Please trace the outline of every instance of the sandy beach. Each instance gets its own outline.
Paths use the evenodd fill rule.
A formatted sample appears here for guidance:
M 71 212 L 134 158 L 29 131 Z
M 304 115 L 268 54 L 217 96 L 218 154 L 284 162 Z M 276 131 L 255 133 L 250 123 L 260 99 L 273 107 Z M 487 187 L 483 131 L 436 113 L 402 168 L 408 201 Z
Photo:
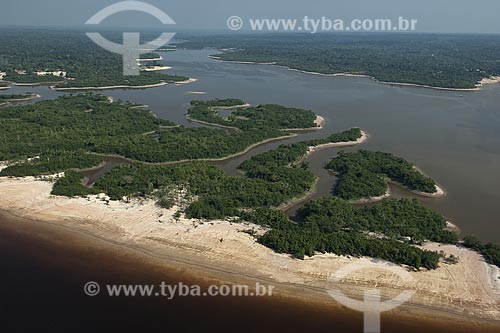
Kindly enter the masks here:
M 198 79 L 194 78 L 189 78 L 188 80 L 176 82 L 175 83 L 177 86 L 182 85 L 193 83 L 198 81 Z
M 172 68 L 173 67 L 165 66 L 154 66 L 150 67 L 147 67 L 140 70 L 147 72 L 157 71 L 168 70 Z
M 366 204 L 375 203 L 379 202 L 383 200 L 391 197 L 391 192 L 390 188 L 388 188 L 385 194 L 376 197 L 364 198 L 357 200 L 352 200 L 351 203 L 356 204 Z
M 309 131 L 322 130 L 326 121 L 325 120 L 322 116 L 316 115 L 316 119 L 314 120 L 314 124 L 316 124 L 316 126 L 308 128 L 296 128 L 284 129 L 284 131 L 297 132 L 305 132 Z
M 114 86 L 92 87 L 74 87 L 62 88 L 58 88 L 54 86 L 51 86 L 50 89 L 57 91 L 69 91 L 90 90 L 100 90 L 121 89 L 141 89 L 157 87 L 158 87 L 170 84 L 167 82 L 160 82 L 162 83 L 147 85 L 138 86 L 118 85 Z
M 165 59 L 161 56 L 160 57 L 152 58 L 143 58 L 137 59 L 138 62 L 142 62 L 155 61 L 161 61 Z
M 342 147 L 348 147 L 356 145 L 358 145 L 365 142 L 369 139 L 369 135 L 364 131 L 362 129 L 361 133 L 361 137 L 354 141 L 344 142 L 327 143 L 312 147 L 309 147 L 308 150 L 307 156 L 308 156 L 317 151 L 323 149 L 327 148 Z
M 425 248 L 459 256 L 458 264 L 441 264 L 439 270 L 410 272 L 414 282 L 410 283 L 402 281 L 391 274 L 373 268 L 363 269 L 334 284 L 330 281 L 331 274 L 348 264 L 357 265 L 361 268 L 374 262 L 371 258 L 350 258 L 324 254 L 302 260 L 293 259 L 288 256 L 275 253 L 269 249 L 256 243 L 253 237 L 241 231 L 253 229 L 261 235 L 266 229 L 250 224 L 238 224 L 225 221 L 211 221 L 189 220 L 183 217 L 177 220 L 173 217 L 179 206 L 168 210 L 160 208 L 150 201 L 128 203 L 112 201 L 108 203 L 103 195 L 86 198 L 64 198 L 50 195 L 52 183 L 44 181 L 37 181 L 30 177 L 22 179 L 0 178 L 0 207 L 15 215 L 41 221 L 81 233 L 85 233 L 168 265 L 186 265 L 200 272 L 204 272 L 227 281 L 257 280 L 275 284 L 285 296 L 319 303 L 336 304 L 324 291 L 332 289 L 346 288 L 352 296 L 361 294 L 364 287 L 376 285 L 390 295 L 403 290 L 413 290 L 417 293 L 407 304 L 392 312 L 396 315 L 414 316 L 424 313 L 467 321 L 481 320 L 500 325 L 498 321 L 500 314 L 500 271 L 496 267 L 486 264 L 478 254 L 467 249 L 450 245 L 426 244 Z M 375 260 L 383 267 L 383 263 Z
M 41 98 L 41 95 L 37 94 L 32 94 L 31 96 L 24 98 L 11 99 L 6 102 L 1 105 L 6 104 L 20 102 L 29 101 L 35 99 Z

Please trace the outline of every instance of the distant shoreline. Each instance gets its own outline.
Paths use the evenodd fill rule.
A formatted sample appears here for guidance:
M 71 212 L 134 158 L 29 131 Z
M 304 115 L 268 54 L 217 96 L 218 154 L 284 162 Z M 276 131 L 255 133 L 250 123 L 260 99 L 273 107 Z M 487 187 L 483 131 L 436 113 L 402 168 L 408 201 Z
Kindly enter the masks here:
M 459 91 L 466 92 L 479 91 L 484 85 L 491 84 L 500 83 L 500 77 L 494 77 L 484 78 L 473 88 L 451 88 L 409 83 L 399 82 L 394 82 L 382 81 L 370 75 L 364 74 L 339 73 L 331 74 L 308 71 L 294 68 L 283 65 L 279 65 L 275 62 L 259 63 L 260 62 L 240 61 L 226 60 L 214 55 L 208 57 L 214 60 L 231 63 L 240 64 L 266 65 L 270 65 L 305 74 L 332 77 L 351 77 L 368 78 L 381 84 L 393 86 L 412 87 L 425 88 L 446 91 Z

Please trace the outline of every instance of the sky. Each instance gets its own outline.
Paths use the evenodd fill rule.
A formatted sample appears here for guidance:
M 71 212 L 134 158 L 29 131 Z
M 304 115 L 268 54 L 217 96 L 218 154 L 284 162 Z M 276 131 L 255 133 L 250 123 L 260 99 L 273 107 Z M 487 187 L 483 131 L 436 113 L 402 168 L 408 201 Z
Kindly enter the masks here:
M 324 16 L 334 19 L 352 20 L 369 18 L 396 19 L 400 16 L 418 19 L 417 32 L 456 33 L 500 33 L 500 20 L 498 16 L 500 9 L 500 0 L 312 0 L 306 1 L 288 0 L 144 0 L 149 4 L 154 5 L 166 12 L 177 24 L 176 30 L 191 29 L 228 30 L 226 24 L 228 18 L 235 15 L 247 20 L 251 18 L 302 18 L 307 15 L 312 18 L 320 18 Z M 2 0 L 0 7 L 0 25 L 39 26 L 62 26 L 71 27 L 82 26 L 87 20 L 106 6 L 119 2 L 118 0 Z M 116 14 L 104 21 L 104 26 L 130 26 L 159 27 L 158 20 L 144 13 L 130 12 Z

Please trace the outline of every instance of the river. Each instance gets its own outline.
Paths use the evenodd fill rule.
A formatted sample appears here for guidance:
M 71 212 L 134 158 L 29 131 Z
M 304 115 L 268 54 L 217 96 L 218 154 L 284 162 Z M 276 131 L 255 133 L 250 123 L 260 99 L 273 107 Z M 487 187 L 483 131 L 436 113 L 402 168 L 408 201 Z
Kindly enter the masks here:
M 259 146 L 243 156 L 215 164 L 230 174 L 237 175 L 237 166 L 245 159 L 276 147 L 280 144 L 321 137 L 355 126 L 361 127 L 370 134 L 369 142 L 349 150 L 363 148 L 391 152 L 412 162 L 436 180 L 448 192 L 444 198 L 418 198 L 427 206 L 437 210 L 460 227 L 464 234 L 475 234 L 484 240 L 500 242 L 500 176 L 500 86 L 487 86 L 482 91 L 468 92 L 442 91 L 422 88 L 387 86 L 365 78 L 329 77 L 304 74 L 273 66 L 226 63 L 207 58 L 214 50 L 179 50 L 162 54 L 168 65 L 174 67 L 168 72 L 199 78 L 197 83 L 179 86 L 171 85 L 142 90 L 110 90 L 103 93 L 115 98 L 148 105 L 158 116 L 186 126 L 201 126 L 185 120 L 185 112 L 191 99 L 241 98 L 253 104 L 274 103 L 310 109 L 327 119 L 324 131 L 301 133 L 298 137 Z M 125 283 L 198 282 L 182 272 L 168 272 L 146 264 L 138 258 L 124 257 L 71 235 L 47 230 L 0 215 L 0 261 L 3 276 L 0 290 L 2 327 L 8 331 L 24 331 L 28 328 L 66 327 L 72 331 L 102 329 L 196 331 L 276 331 L 284 328 L 289 332 L 311 331 L 318 332 L 358 332 L 362 330 L 361 314 L 351 312 L 333 313 L 329 310 L 272 299 L 202 299 L 184 298 L 171 301 L 155 298 L 88 298 L 81 289 L 84 282 L 89 280 Z M 336 179 L 322 167 L 340 150 L 332 148 L 315 153 L 308 160 L 314 173 L 320 178 L 315 198 L 329 196 Z M 386 320 L 383 316 L 382 327 L 385 332 L 462 332 L 471 331 L 470 328 Z M 53 91 L 45 87 L 15 87 L 1 94 L 30 92 L 39 94 L 46 98 L 53 98 L 66 93 Z M 411 196 L 406 190 L 393 188 L 395 198 Z
M 391 86 L 378 83 L 372 79 L 349 77 L 330 77 L 300 73 L 275 66 L 227 63 L 207 58 L 216 50 L 180 50 L 161 54 L 173 69 L 166 72 L 198 78 L 198 82 L 182 86 L 171 85 L 141 90 L 113 90 L 102 92 L 115 98 L 148 105 L 152 111 L 160 117 L 188 126 L 201 126 L 187 120 L 184 115 L 192 99 L 241 98 L 253 104 L 274 103 L 310 109 L 327 119 L 324 130 L 310 133 L 301 133 L 298 137 L 259 146 L 243 156 L 215 164 L 230 174 L 237 175 L 237 166 L 243 161 L 255 155 L 274 148 L 281 144 L 321 137 L 356 126 L 363 128 L 371 135 L 369 141 L 362 145 L 348 150 L 364 148 L 389 152 L 409 160 L 438 182 L 447 191 L 447 196 L 440 198 L 418 198 L 427 206 L 437 210 L 448 219 L 459 226 L 464 234 L 474 234 L 486 241 L 500 242 L 500 179 L 498 172 L 500 165 L 500 85 L 485 86 L 483 90 L 470 92 L 446 91 L 423 88 Z M 318 190 L 314 198 L 329 196 L 336 179 L 322 168 L 340 149 L 330 148 L 313 154 L 308 160 L 314 173 L 319 177 Z M 2 93 L 16 93 L 31 92 L 40 94 L 45 98 L 53 98 L 64 93 L 50 90 L 46 87 L 15 87 Z M 393 188 L 395 198 L 412 196 L 405 190 Z

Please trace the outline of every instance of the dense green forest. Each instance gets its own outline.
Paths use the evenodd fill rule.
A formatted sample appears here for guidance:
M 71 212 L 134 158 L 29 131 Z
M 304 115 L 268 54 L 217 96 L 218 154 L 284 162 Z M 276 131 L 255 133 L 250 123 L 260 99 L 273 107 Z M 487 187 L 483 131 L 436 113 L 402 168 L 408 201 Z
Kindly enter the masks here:
M 303 174 L 290 174 L 294 177 L 277 177 L 272 180 L 229 176 L 219 169 L 204 162 L 188 162 L 169 165 L 148 165 L 140 163 L 118 166 L 98 180 L 92 188 L 84 187 L 81 183 L 82 175 L 75 172 L 69 172 L 55 183 L 53 194 L 71 196 L 105 193 L 113 200 L 136 196 L 143 197 L 152 197 L 159 201 L 169 197 L 165 189 L 180 188 L 186 189 L 189 197 L 196 198 L 185 211 L 187 217 L 192 218 L 220 219 L 233 216 L 271 228 L 273 228 L 258 240 L 263 244 L 279 252 L 292 254 L 299 258 L 319 252 L 329 252 L 341 255 L 370 256 L 416 267 L 437 268 L 439 255 L 433 252 L 425 251 L 412 246 L 413 243 L 429 240 L 447 243 L 457 242 L 457 235 L 444 229 L 447 223 L 440 215 L 424 207 L 415 200 L 387 201 L 380 205 L 367 208 L 357 208 L 339 198 L 323 199 L 309 203 L 299 212 L 303 222 L 296 223 L 291 221 L 281 212 L 270 209 L 303 193 L 310 184 L 302 180 L 299 176 L 308 175 L 311 182 L 315 178 L 306 168 L 298 168 Z M 294 169 L 291 165 L 282 168 Z
M 20 83 L 34 83 L 32 84 L 41 83 L 48 83 L 46 82 L 55 83 L 60 83 L 64 82 L 64 78 L 56 76 L 49 75 L 43 76 L 39 76 L 33 73 L 23 74 L 22 75 L 17 73 L 12 70 L 7 70 L 7 74 L 4 80 L 8 80 L 9 82 Z
M 154 156 L 161 161 L 177 161 L 209 155 L 222 155 L 230 150 L 240 149 L 254 140 L 285 133 L 279 128 L 304 126 L 315 117 L 310 111 L 293 109 L 292 120 L 285 120 L 286 107 L 271 106 L 269 111 L 276 119 L 267 124 L 262 121 L 264 109 L 251 108 L 244 120 L 246 125 L 238 125 L 237 130 L 177 127 L 171 122 L 157 118 L 147 110 L 135 108 L 133 104 L 122 102 L 111 103 L 105 96 L 88 93 L 61 97 L 32 104 L 4 107 L 0 113 L 0 160 L 10 160 L 13 164 L 1 171 L 0 176 L 20 176 L 53 174 L 64 171 L 66 175 L 56 180 L 52 193 L 56 195 L 75 196 L 104 193 L 114 200 L 130 197 L 154 198 L 162 207 L 172 206 L 171 191 L 182 189 L 190 203 L 184 212 L 188 218 L 218 219 L 236 217 L 266 226 L 271 229 L 258 240 L 278 252 L 289 253 L 299 258 L 319 252 L 332 252 L 340 255 L 371 256 L 416 267 L 437 268 L 439 254 L 416 248 L 413 244 L 429 240 L 445 243 L 457 242 L 457 235 L 444 230 L 445 220 L 438 214 L 411 200 L 386 201 L 379 205 L 359 209 L 337 197 L 310 202 L 299 212 L 300 222 L 292 222 L 275 208 L 287 202 L 304 196 L 314 185 L 316 178 L 303 161 L 309 147 L 331 142 L 351 142 L 361 138 L 362 132 L 358 127 L 320 139 L 279 146 L 273 150 L 253 157 L 240 166 L 244 176 L 229 176 L 218 168 L 201 161 L 160 164 L 144 163 Z M 336 166 L 344 168 L 355 162 L 364 168 L 376 170 L 375 166 L 398 179 L 412 166 L 389 154 L 361 152 L 353 157 L 348 155 Z M 117 166 L 97 180 L 93 187 L 82 186 L 83 174 L 77 170 L 97 166 L 103 160 L 95 153 L 112 151 L 126 157 L 135 157 L 139 162 Z M 209 109 L 242 104 L 240 100 L 221 100 L 192 103 Z M 489 244 L 477 249 L 488 258 L 495 258 L 495 251 Z
M 227 175 L 219 169 L 204 162 L 190 162 L 162 165 L 154 165 L 139 163 L 117 167 L 99 179 L 88 193 L 103 192 L 115 200 L 119 200 L 125 196 L 149 197 L 174 186 L 184 186 L 190 194 L 199 198 L 190 205 L 186 211 L 188 217 L 198 218 L 215 219 L 238 215 L 239 210 L 243 208 L 268 207 L 275 207 L 293 199 L 302 196 L 312 188 L 316 179 L 307 166 L 300 163 L 307 149 L 299 151 L 295 149 L 295 145 L 282 146 L 270 152 L 261 154 L 244 163 L 241 167 L 245 172 L 245 177 L 232 177 Z M 72 183 L 62 179 L 60 184 L 54 188 L 54 194 L 65 195 L 81 195 L 83 190 L 80 181 L 82 177 Z M 337 134 L 337 138 L 355 138 L 360 135 L 359 129 L 354 129 Z M 288 150 L 286 159 L 279 162 L 273 161 L 273 156 L 281 155 Z M 20 171 L 13 167 L 14 173 Z M 3 171 L 7 174 L 10 168 Z
M 309 147 L 314 147 L 326 143 L 349 142 L 355 141 L 360 138 L 362 134 L 360 128 L 354 128 L 343 132 L 334 134 L 324 139 L 309 140 L 287 145 L 282 145 L 275 149 L 255 156 L 243 162 L 239 167 L 245 174 L 248 178 L 260 179 L 268 181 L 285 181 L 290 178 L 297 178 L 296 182 L 301 182 L 304 189 L 310 187 L 314 177 L 309 170 L 306 164 L 299 165 L 306 155 Z
M 331 170 L 339 174 L 338 176 L 339 180 L 334 190 L 335 195 L 345 199 L 352 200 L 380 196 L 386 193 L 388 187 L 385 178 L 395 181 L 412 190 L 428 193 L 436 193 L 436 183 L 430 178 L 425 176 L 414 168 L 412 164 L 400 158 L 388 153 L 361 150 L 356 152 L 339 152 L 338 156 L 331 161 L 326 167 Z
M 70 31 L 15 29 L 3 29 L 0 35 L 0 57 L 3 61 L 0 65 L 0 70 L 7 73 L 5 81 L 20 83 L 61 82 L 55 86 L 61 88 L 95 87 L 121 85 L 138 86 L 156 84 L 163 82 L 172 82 L 188 80 L 185 76 L 169 75 L 156 72 L 143 72 L 138 76 L 123 76 L 123 60 L 121 55 L 112 53 L 103 49 L 88 38 L 84 32 Z M 75 80 L 66 80 L 62 77 L 49 75 L 43 76 L 35 75 L 36 71 L 58 71 L 56 70 L 66 71 L 68 77 Z M 144 59 L 157 58 L 158 54 L 147 54 L 140 57 Z M 120 39 L 116 33 L 108 33 L 110 40 Z M 26 71 L 26 75 L 20 75 L 14 70 L 21 70 Z
M 437 268 L 440 256 L 434 252 L 423 250 L 413 246 L 414 243 L 429 240 L 445 243 L 457 243 L 458 237 L 455 233 L 444 230 L 446 222 L 439 214 L 423 206 L 415 200 L 391 200 L 377 206 L 362 208 L 357 208 L 340 198 L 328 198 L 309 202 L 299 212 L 301 219 L 298 223 L 290 221 L 284 213 L 265 209 L 260 209 L 240 214 L 243 219 L 272 229 L 259 238 L 259 242 L 281 253 L 289 253 L 300 259 L 306 256 L 313 256 L 316 252 L 325 253 L 334 253 L 340 255 L 367 256 L 379 258 L 417 268 L 424 267 L 431 269 Z
M 209 36 L 191 35 L 182 36 L 187 40 L 182 46 L 188 48 L 201 48 L 210 47 L 220 49 L 231 49 L 217 55 L 224 60 L 257 62 L 264 63 L 275 62 L 276 64 L 307 71 L 329 74 L 347 73 L 369 75 L 381 81 L 425 85 L 448 88 L 473 88 L 483 78 L 500 74 L 500 64 L 498 54 L 500 54 L 500 37 L 493 35 L 382 34 L 289 34 L 246 34 Z
M 87 154 L 83 151 L 65 152 L 67 151 L 50 151 L 32 159 L 18 162 L 3 170 L 0 174 L 2 176 L 14 176 L 19 177 L 45 175 L 50 175 L 70 169 L 81 169 L 90 168 L 99 165 L 103 160 L 98 156 Z
M 30 94 L 9 94 L 7 95 L 0 95 L 0 103 L 12 101 L 11 100 L 23 99 L 28 98 L 33 96 Z
M 189 119 L 201 121 L 224 126 L 237 128 L 244 131 L 255 129 L 269 128 L 278 129 L 292 129 L 299 128 L 303 129 L 317 127 L 315 123 L 316 115 L 311 111 L 300 109 L 286 107 L 278 105 L 260 105 L 256 107 L 252 107 L 236 109 L 227 117 L 222 117 L 217 111 L 217 107 L 222 107 L 227 108 L 244 104 L 243 101 L 232 99 L 227 100 L 218 100 L 206 102 L 202 101 L 193 101 L 188 111 Z M 218 103 L 222 103 L 219 105 L 213 105 Z
M 98 180 L 92 188 L 82 194 L 101 193 L 105 193 L 115 200 L 119 200 L 123 197 L 152 197 L 158 199 L 157 194 L 163 195 L 164 189 L 179 186 L 185 188 L 191 196 L 195 196 L 199 199 L 195 201 L 186 209 L 186 216 L 194 218 L 219 219 L 238 215 L 239 209 L 247 208 L 276 206 L 306 192 L 305 185 L 311 185 L 314 180 L 314 176 L 310 174 L 310 183 L 306 184 L 300 179 L 291 178 L 274 181 L 228 176 L 221 170 L 204 162 L 186 162 L 167 165 L 150 165 L 138 163 L 116 167 Z M 82 175 L 69 181 L 64 178 L 57 181 L 52 194 L 75 196 L 81 195 L 84 188 L 81 184 Z
M 262 117 L 249 118 L 240 131 L 230 132 L 220 129 L 175 127 L 172 122 L 160 119 L 146 110 L 134 108 L 132 104 L 120 102 L 111 103 L 105 96 L 92 94 L 81 94 L 60 97 L 54 100 L 46 100 L 33 104 L 3 107 L 0 115 L 0 160 L 18 161 L 37 156 L 51 165 L 46 172 L 60 172 L 66 170 L 65 164 L 54 158 L 54 154 L 65 158 L 70 153 L 83 151 L 91 153 L 120 155 L 134 160 L 155 163 L 187 160 L 223 158 L 243 151 L 253 144 L 272 138 L 289 134 L 279 129 L 279 126 L 301 127 L 306 117 L 315 117 L 311 111 L 294 109 L 294 118 L 289 121 L 262 123 Z M 40 161 L 22 163 L 22 173 L 18 166 L 5 169 L 1 174 L 14 176 L 17 171 L 26 176 L 31 166 L 33 175 L 39 175 Z M 285 118 L 289 109 L 274 105 L 272 113 L 279 119 Z

